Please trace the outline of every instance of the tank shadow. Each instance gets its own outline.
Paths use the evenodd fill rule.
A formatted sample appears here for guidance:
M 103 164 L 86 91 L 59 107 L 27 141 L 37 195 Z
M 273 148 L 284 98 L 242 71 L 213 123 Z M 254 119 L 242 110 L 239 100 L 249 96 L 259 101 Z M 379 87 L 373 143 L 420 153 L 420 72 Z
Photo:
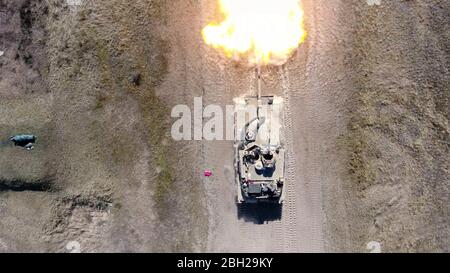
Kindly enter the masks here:
M 238 219 L 243 219 L 247 222 L 252 222 L 259 225 L 265 224 L 271 221 L 281 220 L 282 216 L 282 205 L 278 204 L 272 204 L 266 203 L 268 204 L 237 204 L 237 209 Z

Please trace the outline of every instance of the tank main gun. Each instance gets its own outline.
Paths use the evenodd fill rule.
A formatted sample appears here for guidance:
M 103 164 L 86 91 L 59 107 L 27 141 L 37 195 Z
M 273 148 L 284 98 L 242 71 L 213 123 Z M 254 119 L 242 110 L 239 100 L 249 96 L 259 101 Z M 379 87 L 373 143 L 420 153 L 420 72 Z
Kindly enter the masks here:
M 262 90 L 261 92 L 262 86 L 262 82 L 261 67 L 259 64 L 256 69 L 257 77 L 257 104 L 258 102 L 257 109 L 257 116 L 259 121 L 260 115 L 260 109 L 262 105 L 262 99 L 261 101 L 262 95 Z M 259 128 L 259 122 L 258 124 L 258 130 Z

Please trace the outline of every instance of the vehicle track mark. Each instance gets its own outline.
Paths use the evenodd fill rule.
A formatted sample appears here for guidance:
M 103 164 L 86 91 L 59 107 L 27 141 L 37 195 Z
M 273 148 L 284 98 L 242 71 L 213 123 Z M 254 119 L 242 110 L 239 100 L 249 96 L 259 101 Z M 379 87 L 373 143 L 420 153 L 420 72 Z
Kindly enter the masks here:
M 282 225 L 285 230 L 287 229 L 284 238 L 284 250 L 287 252 L 298 252 L 297 222 L 296 185 L 295 187 L 296 182 L 295 159 L 293 153 L 293 125 L 290 107 L 289 80 L 287 72 L 282 65 L 279 69 L 279 74 L 284 102 L 284 111 L 283 111 L 285 139 L 286 153 L 286 183 L 285 187 L 286 193 L 286 197 L 283 208 L 283 214 Z

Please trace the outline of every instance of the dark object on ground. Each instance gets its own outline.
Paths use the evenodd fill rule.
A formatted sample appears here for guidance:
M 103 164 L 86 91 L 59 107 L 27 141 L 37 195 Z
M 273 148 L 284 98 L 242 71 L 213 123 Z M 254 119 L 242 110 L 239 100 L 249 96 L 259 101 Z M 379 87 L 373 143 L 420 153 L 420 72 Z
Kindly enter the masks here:
M 141 74 L 136 72 L 137 73 L 133 73 L 129 78 L 130 82 L 136 85 L 137 86 L 139 86 L 141 82 Z
M 33 144 L 36 142 L 37 138 L 37 137 L 33 135 L 17 135 L 10 138 L 11 141 L 14 142 L 14 145 L 26 148 L 27 150 L 31 150 L 35 147 L 34 146 Z

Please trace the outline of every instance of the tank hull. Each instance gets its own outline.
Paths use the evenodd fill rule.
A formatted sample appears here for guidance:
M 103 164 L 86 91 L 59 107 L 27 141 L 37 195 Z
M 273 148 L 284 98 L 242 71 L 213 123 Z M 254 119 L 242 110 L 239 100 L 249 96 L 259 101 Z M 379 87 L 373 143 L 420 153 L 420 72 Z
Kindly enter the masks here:
M 237 191 L 237 202 L 250 204 L 259 203 L 267 203 L 282 204 L 285 196 L 284 187 L 285 157 L 285 151 L 281 140 L 282 136 L 282 120 L 281 116 L 282 102 L 281 98 L 273 96 L 264 96 L 262 97 L 246 97 L 236 102 L 235 123 L 235 134 L 236 138 L 235 147 L 235 176 Z

